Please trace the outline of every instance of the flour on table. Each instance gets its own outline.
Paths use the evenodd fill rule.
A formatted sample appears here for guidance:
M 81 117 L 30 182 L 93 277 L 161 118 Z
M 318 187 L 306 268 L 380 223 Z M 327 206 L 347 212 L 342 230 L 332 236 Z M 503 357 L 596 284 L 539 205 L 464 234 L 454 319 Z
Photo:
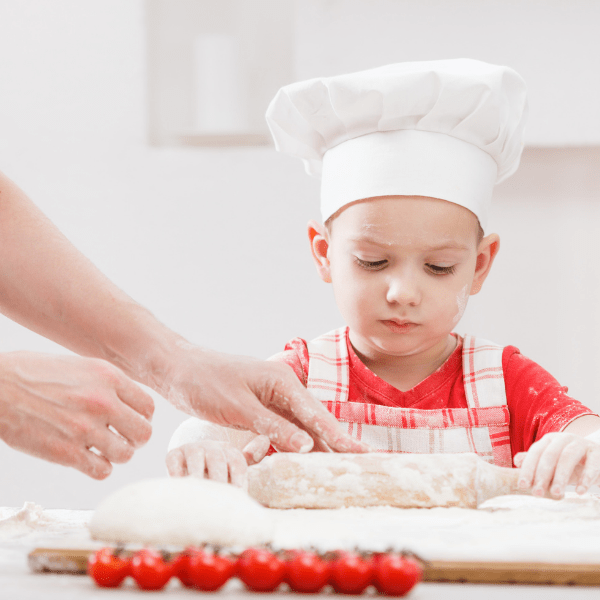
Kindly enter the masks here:
M 320 551 L 358 548 L 365 551 L 410 550 L 428 560 L 505 561 L 585 563 L 600 563 L 600 499 L 589 495 L 581 497 L 570 492 L 562 501 L 524 496 L 504 496 L 490 500 L 477 509 L 458 508 L 405 509 L 390 507 L 359 508 L 355 507 L 332 510 L 272 510 L 275 517 L 275 531 L 272 543 L 275 548 L 292 548 L 313 547 Z
M 91 515 L 92 511 L 72 511 L 61 509 L 45 509 L 33 502 L 25 502 L 21 509 L 4 507 L 0 507 L 0 541 L 7 541 L 12 540 L 19 544 L 32 537 L 41 541 L 41 545 L 45 545 L 49 547 L 56 547 L 61 545 L 64 539 L 68 547 L 81 547 L 90 537 L 86 535 L 81 539 L 81 531 L 85 529 Z M 76 540 L 71 539 L 76 536 Z
M 231 485 L 193 477 L 178 478 L 160 478 L 141 481 L 129 485 L 113 494 L 100 504 L 90 523 L 90 531 L 93 538 L 117 543 L 134 542 L 153 545 L 199 545 L 204 543 L 229 546 L 245 546 L 266 543 L 272 538 L 273 519 L 269 511 L 257 503 L 242 490 Z
M 32 502 L 25 502 L 24 506 L 20 509 L 6 508 L 0 509 L 0 537 L 4 538 L 18 536 L 44 527 L 47 523 L 47 519 L 44 514 L 42 507 Z

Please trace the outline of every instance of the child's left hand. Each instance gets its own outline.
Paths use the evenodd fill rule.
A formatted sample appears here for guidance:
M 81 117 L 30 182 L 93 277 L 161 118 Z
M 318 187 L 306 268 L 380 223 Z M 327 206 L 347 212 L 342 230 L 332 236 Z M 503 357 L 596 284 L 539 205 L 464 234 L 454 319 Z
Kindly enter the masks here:
M 514 464 L 521 469 L 518 485 L 522 489 L 533 488 L 532 493 L 537 496 L 542 496 L 548 493 L 555 498 L 563 498 L 567 484 L 575 484 L 577 493 L 583 494 L 595 483 L 600 479 L 600 445 L 578 435 L 566 432 L 547 433 L 541 440 L 531 445 L 528 451 L 519 453 L 514 458 Z

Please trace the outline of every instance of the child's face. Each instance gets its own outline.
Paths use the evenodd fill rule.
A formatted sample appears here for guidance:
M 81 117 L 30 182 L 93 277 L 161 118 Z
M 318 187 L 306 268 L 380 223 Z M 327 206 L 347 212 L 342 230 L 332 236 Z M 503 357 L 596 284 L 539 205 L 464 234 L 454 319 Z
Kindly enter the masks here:
M 478 292 L 488 272 L 499 245 L 499 238 L 494 233 L 480 241 L 478 221 L 473 213 L 461 206 L 434 198 L 396 196 L 365 200 L 349 205 L 333 220 L 330 229 L 311 221 L 309 232 L 314 257 L 322 280 L 331 282 L 338 307 L 350 329 L 352 342 L 356 349 L 366 355 L 381 354 L 400 356 L 414 355 L 447 343 L 448 336 L 463 314 L 469 295 Z

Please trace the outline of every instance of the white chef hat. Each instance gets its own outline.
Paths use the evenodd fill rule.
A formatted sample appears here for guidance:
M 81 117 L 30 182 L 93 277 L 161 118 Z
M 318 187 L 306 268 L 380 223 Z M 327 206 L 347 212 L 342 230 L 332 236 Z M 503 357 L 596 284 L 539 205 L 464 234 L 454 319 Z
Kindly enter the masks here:
M 474 213 L 485 229 L 493 186 L 516 171 L 521 156 L 527 104 L 525 82 L 513 69 L 468 59 L 400 63 L 360 72 L 299 82 L 281 88 L 268 107 L 266 118 L 278 150 L 301 158 L 309 174 L 322 177 L 321 192 L 321 208 L 324 221 L 348 203 L 366 198 L 393 195 L 410 195 L 440 198 L 466 207 Z

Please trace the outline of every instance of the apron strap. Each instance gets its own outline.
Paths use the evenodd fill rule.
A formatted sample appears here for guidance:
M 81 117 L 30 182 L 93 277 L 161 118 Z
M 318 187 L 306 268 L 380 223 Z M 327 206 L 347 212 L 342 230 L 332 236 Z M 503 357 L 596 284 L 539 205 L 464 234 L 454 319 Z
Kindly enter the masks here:
M 307 388 L 316 399 L 323 401 L 347 402 L 349 392 L 349 358 L 346 337 L 348 327 L 343 327 L 320 336 L 307 343 L 309 358 L 309 369 L 307 377 Z
M 464 335 L 462 354 L 464 385 L 468 408 L 475 408 L 507 405 L 507 403 L 502 364 L 503 347 L 481 338 Z

